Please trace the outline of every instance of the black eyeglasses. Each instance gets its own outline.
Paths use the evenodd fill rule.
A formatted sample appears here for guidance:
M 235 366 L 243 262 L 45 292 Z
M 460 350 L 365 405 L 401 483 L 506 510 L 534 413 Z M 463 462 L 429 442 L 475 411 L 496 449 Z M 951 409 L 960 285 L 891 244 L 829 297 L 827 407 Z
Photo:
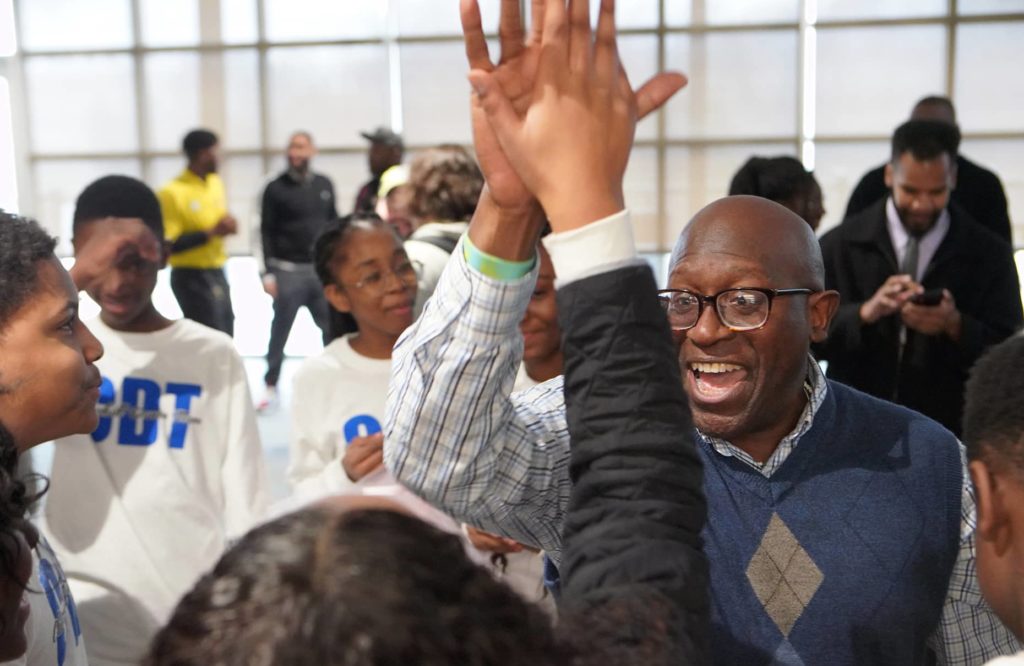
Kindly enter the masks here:
M 770 314 L 772 302 L 776 297 L 815 293 L 815 290 L 804 288 L 778 289 L 758 288 L 732 288 L 707 297 L 687 290 L 666 289 L 658 292 L 659 301 L 668 316 L 670 325 L 673 330 L 688 330 L 696 325 L 701 317 L 705 303 L 714 303 L 717 314 L 722 324 L 734 331 L 747 331 L 762 328 L 767 322 Z

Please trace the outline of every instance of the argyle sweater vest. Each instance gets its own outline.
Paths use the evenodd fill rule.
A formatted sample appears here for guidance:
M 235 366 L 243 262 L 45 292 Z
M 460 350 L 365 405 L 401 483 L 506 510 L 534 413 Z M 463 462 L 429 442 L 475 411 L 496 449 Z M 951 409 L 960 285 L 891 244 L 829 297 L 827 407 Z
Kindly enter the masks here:
M 926 642 L 938 624 L 959 545 L 963 471 L 956 438 L 938 424 L 912 411 L 879 400 L 832 381 L 812 426 L 780 468 L 769 478 L 738 459 L 718 454 L 708 442 L 701 442 L 709 516 L 703 536 L 711 573 L 712 619 L 712 652 L 716 664 L 750 666 L 776 664 L 792 666 L 893 664 L 902 666 L 925 663 Z

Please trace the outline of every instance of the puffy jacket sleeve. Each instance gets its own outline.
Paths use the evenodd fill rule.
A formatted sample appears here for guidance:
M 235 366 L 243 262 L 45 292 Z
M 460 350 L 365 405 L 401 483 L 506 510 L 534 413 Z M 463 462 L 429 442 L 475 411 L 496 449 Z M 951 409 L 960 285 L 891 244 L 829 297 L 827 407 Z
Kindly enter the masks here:
M 573 615 L 626 615 L 635 621 L 601 623 L 614 653 L 638 649 L 637 657 L 651 654 L 644 647 L 656 646 L 657 663 L 708 664 L 708 570 L 700 535 L 706 519 L 701 463 L 694 445 L 692 423 L 666 319 L 657 301 L 655 281 L 648 266 L 632 266 L 576 281 L 559 289 L 558 301 L 565 356 L 565 396 L 571 444 L 570 471 L 573 487 L 563 535 L 562 604 Z M 628 609 L 639 609 L 644 617 L 639 618 Z

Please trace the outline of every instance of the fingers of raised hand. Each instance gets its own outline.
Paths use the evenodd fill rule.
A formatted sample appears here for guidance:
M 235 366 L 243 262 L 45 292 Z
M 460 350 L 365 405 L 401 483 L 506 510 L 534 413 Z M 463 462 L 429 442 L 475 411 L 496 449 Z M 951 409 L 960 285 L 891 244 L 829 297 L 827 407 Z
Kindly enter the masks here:
M 499 28 L 499 34 L 501 49 L 501 57 L 500 62 L 504 63 L 520 55 L 524 50 L 524 38 L 525 34 L 522 19 L 519 0 L 502 0 Z
M 477 0 L 461 0 L 460 7 L 460 13 L 463 30 L 465 48 L 467 59 L 471 69 L 478 69 L 490 71 L 493 67 L 489 54 L 487 42 L 484 34 L 479 6 Z

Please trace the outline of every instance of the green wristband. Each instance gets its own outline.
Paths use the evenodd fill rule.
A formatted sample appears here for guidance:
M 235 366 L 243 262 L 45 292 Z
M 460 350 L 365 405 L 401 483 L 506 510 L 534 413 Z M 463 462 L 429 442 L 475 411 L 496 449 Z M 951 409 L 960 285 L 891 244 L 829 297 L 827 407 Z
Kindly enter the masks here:
M 471 242 L 468 235 L 464 236 L 463 244 L 464 256 L 469 266 L 486 276 L 500 281 L 513 281 L 523 278 L 531 272 L 536 264 L 536 256 L 524 261 L 510 261 L 491 255 L 480 250 Z

